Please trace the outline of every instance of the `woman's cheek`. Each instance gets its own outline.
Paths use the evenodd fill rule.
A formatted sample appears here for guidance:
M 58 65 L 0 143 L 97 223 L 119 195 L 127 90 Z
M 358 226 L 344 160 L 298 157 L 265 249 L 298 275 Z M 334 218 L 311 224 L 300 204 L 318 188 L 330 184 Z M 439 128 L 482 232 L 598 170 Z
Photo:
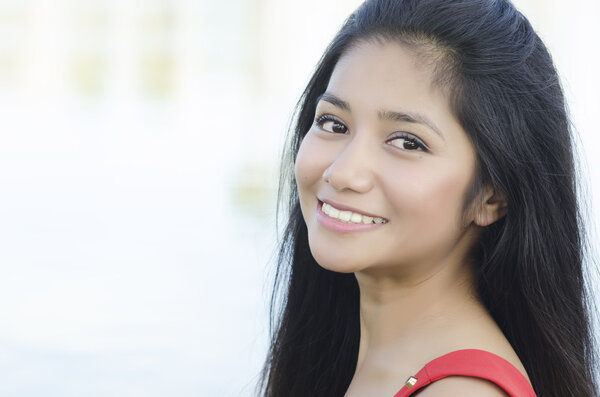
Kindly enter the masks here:
M 437 167 L 435 163 L 427 164 L 420 162 L 412 166 L 404 165 L 402 172 L 402 178 L 397 178 L 393 186 L 393 198 L 390 198 L 397 204 L 396 208 L 402 213 L 409 212 L 418 216 L 424 226 L 429 227 L 437 225 L 439 227 L 441 222 L 449 221 L 449 215 L 458 213 L 462 207 L 463 196 L 468 183 L 466 179 L 467 173 L 450 167 Z
M 309 132 L 302 141 L 296 158 L 295 167 L 295 174 L 297 183 L 300 188 L 312 185 L 320 180 L 329 163 L 329 158 L 331 157 L 330 148 L 325 144 L 315 137 Z
M 421 161 L 403 161 L 399 162 L 396 158 L 385 164 L 381 173 L 382 177 L 385 181 L 384 194 L 389 192 L 388 201 L 402 213 L 409 209 L 413 211 L 421 212 L 421 209 L 428 211 L 425 207 L 428 207 L 434 193 L 436 181 L 432 177 L 431 172 L 428 165 Z

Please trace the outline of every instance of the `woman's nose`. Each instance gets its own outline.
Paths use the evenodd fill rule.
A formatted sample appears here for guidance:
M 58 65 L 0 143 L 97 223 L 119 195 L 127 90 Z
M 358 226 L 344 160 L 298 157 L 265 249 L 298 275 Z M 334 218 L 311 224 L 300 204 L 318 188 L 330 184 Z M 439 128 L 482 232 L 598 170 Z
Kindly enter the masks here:
M 331 164 L 324 171 L 322 177 L 324 181 L 338 191 L 349 190 L 361 193 L 368 192 L 373 186 L 374 179 L 373 170 L 374 161 L 371 157 L 366 143 L 354 138 L 339 152 Z

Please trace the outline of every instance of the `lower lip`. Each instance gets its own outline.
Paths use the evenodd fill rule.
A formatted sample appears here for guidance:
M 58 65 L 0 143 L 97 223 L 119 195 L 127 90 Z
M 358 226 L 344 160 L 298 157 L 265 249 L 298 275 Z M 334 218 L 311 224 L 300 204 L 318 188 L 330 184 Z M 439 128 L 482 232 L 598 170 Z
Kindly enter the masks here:
M 317 219 L 320 224 L 327 229 L 337 232 L 342 233 L 348 233 L 355 232 L 368 231 L 376 229 L 384 225 L 385 224 L 379 224 L 371 223 L 373 224 L 346 223 L 337 219 L 332 218 L 326 215 L 322 210 L 322 205 L 323 203 L 319 200 L 317 208 Z

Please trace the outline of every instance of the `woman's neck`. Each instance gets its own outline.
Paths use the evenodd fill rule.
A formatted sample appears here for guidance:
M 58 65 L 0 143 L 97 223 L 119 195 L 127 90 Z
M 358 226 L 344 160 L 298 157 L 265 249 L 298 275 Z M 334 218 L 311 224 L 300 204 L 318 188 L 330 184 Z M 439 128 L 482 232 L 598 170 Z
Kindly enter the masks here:
M 355 273 L 360 289 L 360 308 L 361 336 L 357 371 L 368 358 L 386 361 L 385 357 L 400 356 L 406 351 L 414 348 L 431 329 L 435 335 L 449 323 L 458 319 L 466 313 L 472 313 L 474 308 L 481 308 L 474 289 L 474 273 L 469 265 L 456 262 L 452 263 L 439 264 L 428 271 L 406 271 L 401 275 L 381 270 Z M 441 334 L 434 338 L 444 338 Z

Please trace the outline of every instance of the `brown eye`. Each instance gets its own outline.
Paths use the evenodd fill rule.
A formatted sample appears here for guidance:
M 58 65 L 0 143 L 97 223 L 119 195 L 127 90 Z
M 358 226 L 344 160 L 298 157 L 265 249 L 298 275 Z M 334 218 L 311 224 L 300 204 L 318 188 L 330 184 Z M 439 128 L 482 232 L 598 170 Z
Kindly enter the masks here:
M 348 131 L 347 127 L 336 118 L 332 116 L 328 115 L 324 115 L 316 119 L 316 125 L 325 131 L 338 134 L 343 134 Z
M 419 148 L 419 147 L 416 143 L 412 141 L 404 140 L 403 145 L 404 149 L 411 150 L 415 150 Z
M 406 150 L 411 151 L 415 151 L 419 150 L 428 151 L 427 146 L 417 138 L 413 136 L 406 134 L 402 134 L 404 135 L 397 136 L 393 138 L 389 141 L 393 146 Z

